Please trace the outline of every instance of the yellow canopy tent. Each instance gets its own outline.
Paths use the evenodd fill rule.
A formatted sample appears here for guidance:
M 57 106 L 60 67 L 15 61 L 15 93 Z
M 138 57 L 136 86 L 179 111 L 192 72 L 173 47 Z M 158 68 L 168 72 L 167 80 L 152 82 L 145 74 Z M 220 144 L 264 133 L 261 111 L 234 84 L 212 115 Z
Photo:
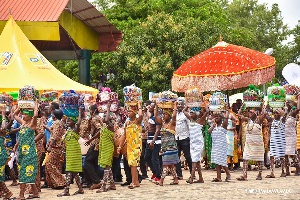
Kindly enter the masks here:
M 72 90 L 83 93 L 89 93 L 94 95 L 98 94 L 98 90 L 84 85 L 74 81 L 67 77 L 53 66 L 35 47 L 28 39 L 16 23 L 12 17 L 10 17 L 6 24 L 0 37 L 0 92 L 6 92 L 17 91 L 22 87 L 26 85 L 31 85 L 41 92 L 46 91 L 56 91 L 60 92 L 65 91 Z

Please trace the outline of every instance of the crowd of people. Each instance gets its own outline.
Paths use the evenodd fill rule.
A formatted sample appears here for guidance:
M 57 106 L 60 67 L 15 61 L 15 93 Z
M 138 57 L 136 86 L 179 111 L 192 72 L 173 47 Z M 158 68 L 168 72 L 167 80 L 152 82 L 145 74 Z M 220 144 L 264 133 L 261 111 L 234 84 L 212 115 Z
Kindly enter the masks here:
M 142 180 L 147 178 L 158 186 L 163 186 L 166 175 L 174 176 L 170 185 L 176 185 L 183 179 L 182 166 L 182 156 L 190 172 L 190 176 L 186 177 L 186 184 L 201 183 L 205 182 L 202 175 L 203 170 L 216 169 L 216 177 L 211 181 L 216 182 L 222 182 L 222 171 L 226 176 L 225 181 L 230 181 L 232 171 L 242 167 L 242 175 L 235 178 L 239 181 L 247 180 L 247 171 L 257 167 L 258 173 L 256 180 L 263 180 L 262 170 L 263 165 L 271 171 L 264 178 L 275 178 L 274 167 L 281 167 L 282 173 L 278 176 L 300 175 L 300 126 L 299 120 L 300 96 L 297 102 L 287 101 L 284 108 L 272 109 L 265 105 L 259 108 L 244 108 L 242 100 L 238 100 L 223 112 L 212 112 L 206 103 L 204 107 L 192 108 L 187 107 L 183 99 L 178 100 L 172 108 L 159 108 L 155 101 L 148 101 L 143 104 L 140 100 L 137 105 L 121 108 L 114 114 L 110 113 L 110 104 L 107 104 L 106 113 L 100 113 L 95 104 L 90 105 L 88 110 L 79 109 L 79 117 L 66 117 L 57 102 L 53 101 L 48 107 L 40 107 L 38 101 L 34 110 L 22 110 L 15 106 L 8 111 L 2 111 L 0 135 L 0 197 L 10 199 L 13 195 L 6 185 L 8 179 L 12 180 L 12 186 L 20 185 L 20 193 L 16 199 L 25 199 L 25 193 L 30 194 L 26 199 L 39 198 L 39 192 L 44 188 L 51 188 L 64 190 L 57 197 L 70 196 L 69 189 L 75 179 L 78 189 L 73 195 L 84 194 L 85 187 L 98 193 L 117 189 L 115 182 L 122 182 L 121 159 L 124 165 L 126 180 L 120 186 L 126 186 L 130 189 L 139 188 Z M 88 147 L 87 153 L 82 151 L 83 147 Z M 289 167 L 295 167 L 294 172 Z M 84 139 L 84 143 L 77 142 Z M 147 168 L 151 171 L 150 175 Z

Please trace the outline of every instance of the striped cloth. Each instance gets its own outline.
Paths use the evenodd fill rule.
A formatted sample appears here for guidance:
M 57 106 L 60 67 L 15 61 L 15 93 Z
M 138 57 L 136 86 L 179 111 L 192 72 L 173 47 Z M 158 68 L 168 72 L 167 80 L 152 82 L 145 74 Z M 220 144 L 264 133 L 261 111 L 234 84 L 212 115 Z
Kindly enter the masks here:
M 82 172 L 82 161 L 81 148 L 79 143 L 78 142 L 79 137 L 77 133 L 76 133 L 70 129 L 66 132 L 65 140 L 66 150 L 66 171 L 69 172 Z
M 214 163 L 222 166 L 227 167 L 227 148 L 228 148 L 226 136 L 227 130 L 222 127 L 215 127 L 212 132 L 211 134 L 212 138 L 212 144 L 211 159 L 211 163 Z
M 244 150 L 243 155 L 243 159 L 245 160 L 264 161 L 264 144 L 262 134 L 262 129 L 261 125 L 257 124 L 250 120 L 246 127 L 246 134 Z
M 271 129 L 270 144 L 270 156 L 274 156 L 276 158 L 284 157 L 285 155 L 285 149 L 286 145 L 285 138 L 285 129 L 284 125 L 280 120 L 276 120 L 274 119 L 271 125 Z
M 112 165 L 114 149 L 114 133 L 109 130 L 105 127 L 103 128 L 102 129 L 100 134 L 99 151 L 98 164 L 99 164 L 101 168 L 111 167 Z
M 286 150 L 285 154 L 288 155 L 295 155 L 296 145 L 296 121 L 294 117 L 290 116 L 288 117 L 287 118 L 285 124 L 285 132 L 286 146 Z
M 299 117 L 297 125 L 297 150 L 300 150 L 300 122 L 299 124 L 300 118 L 300 114 Z
M 190 134 L 190 151 L 192 162 L 199 162 L 201 159 L 202 153 L 204 146 L 204 140 L 202 132 L 203 125 L 201 125 L 196 122 L 190 122 L 189 126 Z

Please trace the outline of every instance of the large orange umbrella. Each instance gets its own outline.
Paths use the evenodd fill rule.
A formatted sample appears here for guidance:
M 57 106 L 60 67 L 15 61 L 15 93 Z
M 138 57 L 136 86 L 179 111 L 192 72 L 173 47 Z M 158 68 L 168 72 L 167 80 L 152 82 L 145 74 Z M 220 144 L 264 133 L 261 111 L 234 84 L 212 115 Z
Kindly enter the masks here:
M 249 84 L 260 85 L 272 80 L 275 75 L 275 58 L 264 53 L 240 46 L 229 44 L 221 40 L 217 45 L 189 59 L 184 63 L 173 73 L 172 82 L 172 91 L 184 92 L 189 88 L 193 86 L 200 87 L 202 91 L 216 91 L 229 90 L 238 88 L 247 87 Z

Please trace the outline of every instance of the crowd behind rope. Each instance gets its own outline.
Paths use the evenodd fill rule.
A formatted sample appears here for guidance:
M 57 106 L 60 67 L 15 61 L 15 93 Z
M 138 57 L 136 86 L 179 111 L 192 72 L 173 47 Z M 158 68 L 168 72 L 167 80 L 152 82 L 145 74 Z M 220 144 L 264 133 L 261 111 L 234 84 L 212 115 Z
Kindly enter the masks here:
M 239 168 L 243 168 L 241 176 L 235 178 L 240 181 L 247 181 L 247 171 L 254 167 L 258 169 L 256 180 L 278 176 L 282 177 L 300 174 L 299 160 L 300 154 L 300 128 L 299 120 L 300 96 L 298 102 L 288 101 L 283 109 L 275 109 L 265 106 L 256 109 L 244 108 L 241 99 L 222 112 L 210 112 L 206 103 L 202 109 L 188 108 L 183 100 L 176 101 L 173 108 L 159 108 L 156 102 L 147 101 L 144 105 L 140 100 L 137 105 L 119 109 L 116 113 L 110 114 L 110 108 L 111 104 L 107 104 L 107 112 L 100 114 L 96 104 L 90 105 L 88 112 L 80 108 L 78 117 L 66 117 L 57 102 L 52 102 L 49 107 L 38 107 L 38 102 L 33 112 L 21 110 L 15 105 L 10 111 L 2 111 L 1 115 L 2 119 L 0 133 L 0 196 L 9 200 L 13 195 L 6 185 L 6 179 L 13 179 L 12 185 L 17 186 L 19 180 L 20 194 L 16 199 L 25 199 L 25 193 L 29 194 L 28 199 L 39 198 L 39 193 L 43 187 L 63 190 L 57 197 L 84 194 L 84 188 L 100 193 L 118 189 L 114 183 L 122 181 L 120 162 L 123 158 L 124 169 L 127 180 L 120 185 L 133 189 L 142 186 L 141 181 L 148 178 L 156 185 L 163 186 L 165 177 L 169 175 L 173 175 L 173 181 L 168 184 L 177 185 L 183 178 L 181 157 L 183 156 L 190 171 L 190 175 L 183 184 L 203 183 L 211 180 L 204 180 L 202 174 L 203 170 L 216 169 L 216 177 L 212 182 L 230 181 L 232 177 L 230 172 Z M 69 189 L 74 179 L 78 189 L 74 194 L 69 194 Z M 269 168 L 271 173 L 262 176 L 262 166 Z M 282 168 L 281 174 L 275 174 L 273 169 L 277 166 Z M 85 140 L 83 147 L 78 143 L 79 139 Z M 82 153 L 84 147 L 89 147 L 87 152 Z M 226 176 L 223 180 L 221 174 L 223 170 Z M 289 167 L 295 167 L 294 172 Z M 150 168 L 151 174 L 146 170 Z

